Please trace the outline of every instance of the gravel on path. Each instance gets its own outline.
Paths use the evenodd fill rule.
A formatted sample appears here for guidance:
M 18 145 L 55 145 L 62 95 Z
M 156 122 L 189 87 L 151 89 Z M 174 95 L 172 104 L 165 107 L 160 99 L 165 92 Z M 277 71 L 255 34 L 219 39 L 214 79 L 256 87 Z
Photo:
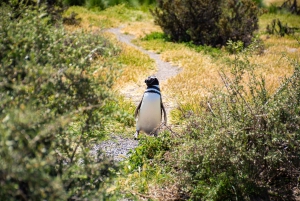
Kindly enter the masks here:
M 134 36 L 121 33 L 122 26 L 117 28 L 111 28 L 104 31 L 109 32 L 114 34 L 117 37 L 118 41 L 126 44 L 137 49 L 143 53 L 149 55 L 149 57 L 155 61 L 157 66 L 158 71 L 154 75 L 161 81 L 166 81 L 170 78 L 177 75 L 181 70 L 181 68 L 172 65 L 168 62 L 162 61 L 159 54 L 146 50 L 132 43 L 131 40 L 134 39 Z M 110 140 L 104 141 L 100 144 L 94 146 L 91 152 L 96 154 L 100 148 L 109 156 L 113 158 L 116 162 L 124 160 L 128 155 L 129 151 L 137 147 L 138 145 L 138 141 L 131 138 L 125 138 L 118 136 L 112 136 Z M 121 92 L 127 99 L 129 99 L 135 103 L 135 105 L 138 105 L 141 99 L 141 95 L 140 91 L 144 91 L 145 86 L 140 86 L 129 86 L 124 88 Z M 174 104 L 169 102 L 168 103 L 164 103 L 168 115 L 172 108 L 174 108 Z M 171 99 L 165 96 L 164 98 Z

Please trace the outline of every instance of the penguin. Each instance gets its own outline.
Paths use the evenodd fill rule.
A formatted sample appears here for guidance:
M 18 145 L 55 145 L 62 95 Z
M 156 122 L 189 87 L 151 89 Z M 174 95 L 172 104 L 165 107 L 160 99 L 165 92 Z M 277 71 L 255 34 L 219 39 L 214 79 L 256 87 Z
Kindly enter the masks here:
M 167 117 L 165 108 L 163 104 L 158 79 L 154 76 L 149 76 L 145 81 L 147 88 L 145 91 L 141 100 L 135 111 L 136 127 L 136 132 L 134 135 L 134 139 L 137 139 L 140 131 L 143 131 L 148 134 L 154 134 L 155 137 L 157 137 L 158 131 L 158 129 L 161 123 L 162 119 L 162 113 L 164 113 L 164 117 L 165 125 L 167 122 Z

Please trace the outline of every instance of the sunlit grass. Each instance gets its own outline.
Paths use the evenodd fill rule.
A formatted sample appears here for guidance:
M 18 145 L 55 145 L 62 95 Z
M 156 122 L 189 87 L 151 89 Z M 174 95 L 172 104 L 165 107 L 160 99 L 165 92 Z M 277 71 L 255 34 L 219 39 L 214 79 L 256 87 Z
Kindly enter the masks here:
M 288 27 L 292 27 L 296 28 L 297 26 L 299 29 L 300 25 L 300 16 L 298 15 L 293 15 L 289 13 L 282 14 L 278 14 L 266 13 L 268 14 L 263 14 L 263 15 L 259 17 L 259 32 L 262 33 L 266 32 L 266 29 L 267 25 L 271 24 L 271 22 L 275 19 L 279 19 L 282 23 L 282 24 L 286 25 L 286 23 Z
M 129 46 L 122 45 L 122 51 L 118 58 L 118 62 L 120 62 L 123 66 L 121 75 L 114 85 L 117 87 L 124 86 L 125 83 L 131 84 L 139 82 L 139 80 L 144 80 L 149 74 L 153 74 L 154 73 L 156 69 L 155 62 L 151 60 L 149 56 L 144 54 L 132 47 L 127 47 Z
M 223 88 L 224 86 L 218 72 L 223 70 L 229 74 L 230 70 L 230 66 L 225 62 L 228 58 L 232 60 L 235 57 L 223 51 L 223 52 L 218 59 L 212 57 L 208 54 L 201 52 L 197 52 L 183 44 L 178 44 L 170 42 L 165 42 L 161 40 L 153 40 L 151 41 L 139 41 L 136 43 L 147 49 L 162 53 L 161 54 L 161 58 L 165 61 L 171 62 L 174 65 L 179 66 L 184 70 L 176 76 L 170 79 L 167 83 L 163 83 L 163 87 L 168 94 L 171 94 L 173 100 L 180 104 L 184 110 L 189 110 L 196 111 L 200 108 L 200 103 L 205 96 L 209 95 L 209 91 L 214 88 Z M 300 56 L 299 46 L 296 41 L 288 37 L 279 38 L 275 36 L 267 37 L 263 38 L 266 48 L 263 55 L 252 55 L 249 59 L 250 63 L 255 67 L 255 73 L 258 75 L 262 75 L 266 80 L 266 84 L 267 88 L 272 94 L 280 84 L 284 77 L 289 76 L 293 73 L 293 69 L 290 63 L 285 56 L 296 59 Z
M 138 9 L 130 8 L 124 5 L 117 5 L 102 11 L 92 10 L 88 10 L 87 8 L 75 6 L 69 8 L 64 15 L 69 16 L 73 12 L 78 13 L 78 18 L 81 18 L 80 26 L 67 26 L 67 29 L 72 31 L 80 28 L 86 30 L 92 31 L 96 34 L 102 34 L 101 30 L 107 28 L 124 26 L 122 32 L 134 35 L 138 37 L 143 36 L 159 29 L 159 27 L 153 25 L 153 20 L 149 11 L 143 11 Z M 110 40 L 121 48 L 121 52 L 115 62 L 122 65 L 122 73 L 115 83 L 113 88 L 117 88 L 135 83 L 139 80 L 143 79 L 154 72 L 156 71 L 155 62 L 149 58 L 149 56 L 142 53 L 134 48 L 118 42 L 113 34 L 104 33 Z
M 214 88 L 226 90 L 219 74 L 221 70 L 230 75 L 230 67 L 226 61 L 230 60 L 234 60 L 234 55 L 229 55 L 224 49 L 220 50 L 220 54 L 216 57 L 209 52 L 199 51 L 189 47 L 187 44 L 170 42 L 162 39 L 142 40 L 145 35 L 154 32 L 162 32 L 161 28 L 154 24 L 153 20 L 149 12 L 138 10 L 130 9 L 123 5 L 119 5 L 108 9 L 104 11 L 91 11 L 81 7 L 71 7 L 66 14 L 69 15 L 72 11 L 77 12 L 82 20 L 80 27 L 85 29 L 94 31 L 112 27 L 118 27 L 122 26 L 122 33 L 131 34 L 137 38 L 134 41 L 135 44 L 142 47 L 147 50 L 159 53 L 162 59 L 182 68 L 182 71 L 176 76 L 165 82 L 161 82 L 163 94 L 165 103 L 177 105 L 184 112 L 200 110 L 205 97 L 210 95 L 210 91 Z M 255 73 L 264 77 L 266 81 L 266 87 L 271 93 L 275 91 L 283 79 L 291 75 L 294 70 L 287 57 L 300 60 L 300 47 L 297 41 L 293 37 L 289 36 L 282 37 L 276 36 L 270 36 L 265 34 L 265 27 L 274 19 L 279 18 L 282 22 L 294 27 L 300 27 L 300 21 L 298 16 L 283 14 L 278 15 L 270 14 L 265 14 L 260 17 L 258 34 L 264 43 L 265 49 L 263 55 L 252 55 L 249 59 L 250 63 L 254 66 Z M 119 92 L 123 89 L 130 92 L 130 90 L 126 90 L 128 86 L 137 85 L 143 81 L 147 76 L 156 72 L 155 62 L 146 55 L 134 48 L 118 42 L 113 34 L 105 33 L 108 39 L 121 48 L 120 53 L 112 62 L 117 64 L 121 70 L 120 75 L 114 84 L 113 90 Z M 126 170 L 129 172 L 124 176 L 120 176 L 116 185 L 112 189 L 132 194 L 136 192 L 144 192 L 147 196 L 159 192 L 160 186 L 157 181 L 166 184 L 172 176 L 165 173 L 161 174 L 160 169 L 152 169 L 148 166 L 142 166 L 138 171 Z M 131 122 L 112 122 L 108 127 L 108 132 L 117 133 L 121 133 L 125 136 L 131 136 L 134 132 L 134 127 Z M 119 97 L 115 107 L 123 108 L 123 113 L 117 114 L 115 118 L 120 118 L 128 112 L 128 115 L 132 115 L 136 106 L 130 102 L 125 98 Z M 182 127 L 181 121 L 183 118 L 181 111 L 177 110 L 171 111 L 172 119 L 172 123 L 177 124 Z M 129 126 L 124 128 L 124 124 Z M 125 165 L 125 169 L 130 167 Z M 74 30 L 78 27 L 72 27 Z
M 151 16 L 149 12 L 145 12 L 137 9 L 127 7 L 126 5 L 122 4 L 121 5 L 117 5 L 112 7 L 110 7 L 102 11 L 96 10 L 90 10 L 84 7 L 77 6 L 73 6 L 68 9 L 64 14 L 64 15 L 68 16 L 73 12 L 77 13 L 79 18 L 83 19 L 82 20 L 80 24 L 80 27 L 86 29 L 101 29 L 106 28 L 117 27 L 123 25 L 124 25 L 130 22 L 141 21 L 145 21 L 149 20 L 150 16 Z
M 143 47 L 144 49 L 155 52 L 156 53 L 160 53 L 162 52 L 184 48 L 185 48 L 185 45 L 183 44 L 177 44 L 172 42 L 168 42 L 161 40 L 154 40 L 148 41 L 139 40 L 135 41 L 135 45 L 136 44 Z
M 123 26 L 122 33 L 131 34 L 137 38 L 134 41 L 135 44 L 142 47 L 147 50 L 160 53 L 163 60 L 171 63 L 184 69 L 178 75 L 162 83 L 162 87 L 172 100 L 180 105 L 185 105 L 186 110 L 195 110 L 199 109 L 201 100 L 209 93 L 210 89 L 215 87 L 220 88 L 224 87 L 218 72 L 224 70 L 230 73 L 230 68 L 225 61 L 234 58 L 223 50 L 217 58 L 208 52 L 198 51 L 189 47 L 185 44 L 175 43 L 160 39 L 148 40 L 142 40 L 145 35 L 154 32 L 162 32 L 161 28 L 154 24 L 153 19 L 148 11 L 145 12 L 137 9 L 130 9 L 123 5 L 119 5 L 102 11 L 90 11 L 81 7 L 71 7 L 66 14 L 73 11 L 79 13 L 79 17 L 82 18 L 81 27 L 89 29 L 94 27 L 94 29 Z M 276 36 L 269 36 L 265 34 L 265 27 L 274 19 L 278 19 L 292 27 L 300 27 L 300 20 L 299 16 L 287 14 L 265 14 L 259 17 L 259 24 L 260 28 L 257 32 L 264 43 L 265 49 L 263 55 L 253 55 L 249 59 L 251 64 L 255 65 L 255 71 L 258 75 L 262 75 L 266 80 L 267 88 L 272 92 L 276 90 L 283 78 L 292 74 L 293 69 L 289 62 L 284 55 L 294 59 L 300 58 L 300 48 L 298 43 L 293 37 L 289 36 L 282 37 Z M 114 37 L 110 35 L 111 40 L 120 46 L 122 50 L 116 61 L 122 65 L 122 72 L 118 80 L 116 81 L 115 88 L 128 85 L 135 84 L 142 80 L 147 76 L 154 73 L 156 69 L 155 62 L 147 56 L 134 48 L 118 43 Z
M 144 37 L 144 36 L 153 32 L 157 32 L 162 30 L 161 29 L 158 25 L 154 25 L 153 21 L 151 20 L 147 21 L 143 21 L 133 22 L 128 23 L 128 25 L 121 30 L 124 32 L 124 33 L 134 35 L 134 36 L 139 38 Z
M 282 3 L 285 1 L 283 0 L 264 0 L 263 3 L 267 6 L 273 5 L 272 4 L 277 6 L 282 5 Z

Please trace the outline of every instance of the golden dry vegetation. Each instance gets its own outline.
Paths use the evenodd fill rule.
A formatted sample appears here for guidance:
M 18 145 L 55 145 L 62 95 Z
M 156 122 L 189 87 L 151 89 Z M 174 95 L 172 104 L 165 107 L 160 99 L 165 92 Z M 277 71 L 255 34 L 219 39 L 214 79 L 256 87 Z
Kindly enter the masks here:
M 281 0 L 264 0 L 263 3 L 267 6 L 269 6 L 273 4 L 274 5 L 278 6 L 283 5 L 281 4 L 285 1 Z M 299 0 L 297 0 L 297 3 L 300 2 Z
M 197 109 L 202 98 L 208 94 L 210 89 L 215 87 L 222 88 L 223 84 L 219 74 L 221 70 L 229 73 L 231 68 L 225 60 L 232 60 L 234 56 L 230 55 L 223 49 L 219 57 L 215 58 L 208 53 L 198 52 L 184 44 L 180 44 L 158 40 L 145 41 L 141 40 L 145 35 L 154 32 L 162 32 L 162 30 L 154 23 L 150 13 L 129 9 L 121 5 L 99 12 L 92 12 L 80 7 L 71 7 L 68 12 L 72 11 L 79 12 L 79 17 L 82 18 L 81 27 L 85 29 L 97 29 L 113 27 L 123 27 L 122 32 L 128 34 L 134 35 L 136 44 L 148 50 L 160 53 L 162 59 L 182 68 L 182 71 L 176 76 L 163 83 L 162 87 L 167 94 L 177 103 L 188 105 L 193 109 Z M 270 91 L 274 91 L 279 86 L 282 79 L 289 76 L 293 73 L 293 69 L 288 58 L 296 59 L 300 58 L 300 48 L 299 44 L 295 38 L 288 36 L 283 37 L 266 35 L 265 28 L 273 19 L 278 18 L 293 27 L 300 27 L 300 17 L 295 15 L 283 14 L 278 15 L 272 14 L 265 14 L 260 17 L 258 34 L 264 45 L 264 50 L 262 54 L 253 54 L 249 59 L 251 63 L 255 66 L 255 72 L 265 78 L 267 87 Z M 123 66 L 123 73 L 116 83 L 118 87 L 135 84 L 148 75 L 152 74 L 155 69 L 154 62 L 146 55 L 140 52 L 134 48 L 119 44 L 122 50 L 118 60 Z M 113 35 L 110 35 L 111 39 L 116 41 Z M 269 1 L 265 3 L 274 3 Z

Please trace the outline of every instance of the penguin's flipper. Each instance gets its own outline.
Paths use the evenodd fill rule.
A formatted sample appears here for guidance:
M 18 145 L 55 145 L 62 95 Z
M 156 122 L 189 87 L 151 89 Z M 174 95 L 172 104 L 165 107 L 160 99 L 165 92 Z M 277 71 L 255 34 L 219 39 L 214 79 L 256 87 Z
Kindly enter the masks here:
M 162 102 L 161 103 L 161 108 L 164 114 L 164 117 L 165 125 L 167 125 L 167 116 L 165 108 Z
M 137 107 L 135 111 L 135 114 L 134 116 L 136 119 L 139 112 L 142 102 L 143 99 L 142 99 Z

